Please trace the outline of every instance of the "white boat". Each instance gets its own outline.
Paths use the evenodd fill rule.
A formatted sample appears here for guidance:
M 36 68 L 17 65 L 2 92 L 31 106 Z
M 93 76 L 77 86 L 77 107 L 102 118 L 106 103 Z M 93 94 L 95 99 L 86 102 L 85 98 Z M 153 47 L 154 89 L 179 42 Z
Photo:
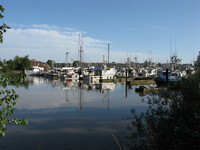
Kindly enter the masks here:
M 87 80 L 92 82 L 95 81 L 99 81 L 100 79 L 101 72 L 101 68 L 97 68 L 91 67 L 93 68 L 86 69 L 83 76 L 83 80 Z
M 95 81 L 97 81 L 105 79 L 114 79 L 116 74 L 116 72 L 115 68 L 108 68 L 104 66 L 103 70 L 102 68 L 90 68 L 86 70 L 83 76 L 83 80 L 88 80 L 92 82 Z
M 28 76 L 37 76 L 41 74 L 44 70 L 44 68 L 42 67 L 37 66 L 33 66 L 32 65 L 31 70 L 25 70 L 25 74 Z
M 65 80 L 71 79 L 69 80 L 74 79 L 79 79 L 80 75 L 79 76 L 78 69 L 80 68 L 68 67 L 63 67 L 62 69 L 62 73 L 60 77 L 63 79 L 67 79 Z
M 102 70 L 102 75 L 101 79 L 114 79 L 115 78 L 116 72 L 115 68 L 106 68 Z

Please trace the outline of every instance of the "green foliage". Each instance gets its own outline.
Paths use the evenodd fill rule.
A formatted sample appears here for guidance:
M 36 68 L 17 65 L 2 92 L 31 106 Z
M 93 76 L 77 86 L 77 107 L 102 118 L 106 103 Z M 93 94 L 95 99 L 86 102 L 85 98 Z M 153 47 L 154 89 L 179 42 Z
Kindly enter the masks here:
M 10 27 L 6 25 L 6 24 L 2 22 L 1 24 L 3 25 L 0 25 L 0 43 L 4 42 L 3 41 L 3 33 L 7 32 L 6 31 L 6 29 L 10 29 Z M 2 18 L 4 17 L 2 13 L 3 13 L 5 9 L 4 9 L 2 5 L 0 5 L 0 19 L 4 19 Z
M 12 114 L 13 114 L 15 110 L 14 105 L 16 105 L 17 100 L 19 97 L 19 96 L 14 89 L 8 89 L 8 85 L 14 85 L 21 80 L 21 77 L 18 78 L 14 77 L 14 78 L 3 76 L 5 77 L 0 77 L 0 136 L 5 136 L 6 126 L 6 124 L 8 124 L 12 123 L 24 125 L 29 123 L 28 122 L 27 119 L 22 119 L 12 118 Z
M 73 66 L 76 67 L 80 66 L 80 61 L 76 60 L 73 62 Z
M 164 150 L 194 149 L 192 150 L 200 149 L 200 108 L 200 82 L 199 73 L 196 68 L 196 73 L 187 78 L 183 80 L 182 84 L 179 90 L 173 91 L 169 91 L 156 96 L 153 92 L 147 99 L 144 100 L 149 106 L 146 112 L 139 114 L 133 108 L 131 111 L 133 118 L 128 126 L 128 130 L 130 134 L 127 137 L 132 140 L 133 146 L 129 149 L 151 150 Z
M 13 61 L 14 61 L 15 66 L 15 70 L 20 70 L 29 69 L 31 64 L 29 58 L 28 57 L 30 56 L 26 55 L 28 56 L 22 57 L 16 56 Z
M 11 70 L 20 70 L 29 69 L 31 65 L 31 63 L 28 57 L 29 57 L 28 55 L 24 57 L 21 57 L 17 56 L 12 60 L 10 60 L 2 62 L 1 63 L 2 68 L 3 72 L 7 72 Z
M 55 61 L 53 60 L 48 60 L 47 63 L 51 69 L 52 69 L 55 63 Z
M 196 62 L 195 65 L 195 69 L 196 75 L 199 79 L 200 77 L 200 62 Z

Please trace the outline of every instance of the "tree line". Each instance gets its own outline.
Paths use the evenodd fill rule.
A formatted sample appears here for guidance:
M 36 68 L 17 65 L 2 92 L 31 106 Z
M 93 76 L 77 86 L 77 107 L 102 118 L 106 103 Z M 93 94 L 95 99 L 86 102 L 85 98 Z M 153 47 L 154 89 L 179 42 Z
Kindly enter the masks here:
M 6 61 L 5 59 L 2 61 L 0 61 L 0 66 L 3 72 L 8 72 L 12 70 L 22 70 L 29 69 L 31 66 L 31 62 L 28 55 L 24 57 L 16 56 L 15 55 L 14 59 L 11 59 Z

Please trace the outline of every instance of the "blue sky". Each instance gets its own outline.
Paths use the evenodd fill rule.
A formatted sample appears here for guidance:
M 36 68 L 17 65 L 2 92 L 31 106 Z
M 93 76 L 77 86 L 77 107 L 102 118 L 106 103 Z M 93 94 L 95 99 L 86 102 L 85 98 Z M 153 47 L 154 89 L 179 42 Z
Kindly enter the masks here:
M 129 57 L 133 60 L 136 55 L 140 63 L 146 60 L 151 59 L 156 62 L 165 62 L 169 61 L 170 54 L 176 53 L 178 57 L 182 59 L 182 63 L 190 63 L 197 58 L 200 48 L 200 0 L 14 0 L 1 0 L 0 4 L 4 6 L 5 10 L 3 22 L 7 23 L 12 29 L 7 32 L 4 36 L 4 43 L 0 45 L 0 59 L 13 59 L 16 55 L 21 56 L 29 55 L 29 59 L 34 59 L 46 62 L 49 58 L 59 62 L 65 62 L 65 53 L 69 50 L 69 61 L 78 60 L 78 34 L 82 31 L 84 38 L 83 37 L 84 48 L 84 61 L 89 62 L 103 61 L 103 55 L 107 60 L 107 43 L 110 42 L 110 61 L 123 62 Z

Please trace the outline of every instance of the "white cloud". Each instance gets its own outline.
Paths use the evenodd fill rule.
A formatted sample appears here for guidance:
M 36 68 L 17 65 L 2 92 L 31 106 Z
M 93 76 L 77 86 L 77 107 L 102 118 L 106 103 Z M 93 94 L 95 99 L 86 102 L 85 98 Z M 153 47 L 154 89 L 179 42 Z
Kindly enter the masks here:
M 0 59 L 12 59 L 16 56 L 23 57 L 28 54 L 30 59 L 34 59 L 45 62 L 49 59 L 51 59 L 61 63 L 65 61 L 65 57 L 66 57 L 65 53 L 69 50 L 68 60 L 78 60 L 78 49 L 79 31 L 71 28 L 54 26 L 50 25 L 43 24 L 41 25 L 33 25 L 29 26 L 23 25 L 14 25 L 15 28 L 8 30 L 4 35 L 4 40 L 3 44 L 0 44 Z M 85 32 L 83 37 L 84 51 L 84 62 L 103 62 L 103 54 L 106 61 L 108 56 L 107 48 L 108 50 L 107 45 L 108 41 L 104 40 L 96 39 L 88 36 Z M 110 45 L 110 62 L 125 62 L 127 57 L 130 57 L 133 62 L 136 54 L 138 57 L 138 62 L 143 62 L 148 59 L 148 53 L 142 53 L 143 50 L 139 50 L 135 53 L 129 54 L 123 50 L 117 49 L 114 47 L 111 41 L 109 41 Z
M 4 43 L 0 45 L 1 49 L 0 54 L 1 52 L 1 59 L 13 59 L 16 55 L 21 56 L 29 55 L 29 59 L 34 59 L 42 61 L 46 61 L 51 58 L 57 62 L 64 62 L 65 58 L 65 54 L 68 48 L 70 53 L 69 57 L 74 60 L 78 58 L 78 42 L 79 38 L 78 37 L 79 31 L 72 31 L 72 28 L 60 28 L 56 26 L 42 25 L 34 25 L 24 28 L 11 29 L 7 31 L 7 32 L 4 36 Z M 92 61 L 98 61 L 102 60 L 102 55 L 98 53 L 104 53 L 106 45 L 106 41 L 95 39 L 91 37 L 85 36 L 83 40 L 84 45 L 85 49 L 85 53 L 87 53 L 87 56 L 91 58 Z

